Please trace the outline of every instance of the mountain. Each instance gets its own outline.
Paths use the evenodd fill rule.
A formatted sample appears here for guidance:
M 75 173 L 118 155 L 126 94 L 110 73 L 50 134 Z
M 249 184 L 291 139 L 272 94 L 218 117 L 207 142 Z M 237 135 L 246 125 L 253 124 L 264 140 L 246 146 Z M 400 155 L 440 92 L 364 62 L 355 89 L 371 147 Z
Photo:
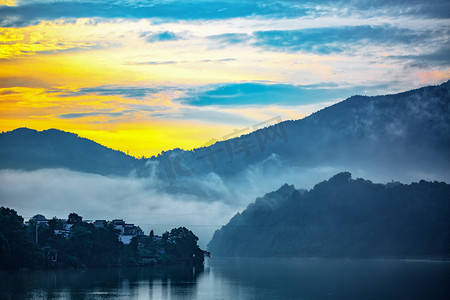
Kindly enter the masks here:
M 376 184 L 364 179 L 353 180 L 350 173 L 344 172 L 318 184 L 311 191 L 297 190 L 292 186 L 284 185 L 278 190 L 257 199 L 242 212 L 235 215 L 228 224 L 216 231 L 208 246 L 208 251 L 217 256 L 290 256 L 313 257 L 405 257 L 450 259 L 450 185 L 442 182 L 429 182 L 423 181 L 407 185 L 398 183 Z
M 257 130 L 249 134 L 216 143 L 211 146 L 190 151 L 175 150 L 163 153 L 159 156 L 151 159 L 159 162 L 164 167 L 161 173 L 170 180 L 201 173 L 214 172 L 224 177 L 233 176 L 253 164 L 277 160 L 278 168 L 297 166 L 303 168 L 331 167 L 342 170 L 362 170 L 364 174 L 378 174 L 380 178 L 397 178 L 405 180 L 424 177 L 450 181 L 450 80 L 438 86 L 431 86 L 393 95 L 369 97 L 365 96 L 354 96 L 317 112 L 303 119 L 283 122 Z
M 110 149 L 88 139 L 79 137 L 75 134 L 54 129 L 45 130 L 41 132 L 26 128 L 20 128 L 12 131 L 0 134 L 0 169 L 16 169 L 31 170 L 45 168 L 66 168 L 70 170 L 108 175 L 112 174 L 119 175 L 127 175 L 138 166 L 139 160 L 127 155 L 122 152 Z
M 126 174 L 133 172 L 140 176 L 149 176 L 154 174 L 174 192 L 183 191 L 192 186 L 191 178 L 213 173 L 219 175 L 223 181 L 231 180 L 238 174 L 259 163 L 267 167 L 267 172 L 276 172 L 290 167 L 309 168 L 325 168 L 357 171 L 361 174 L 376 174 L 378 178 L 406 180 L 424 178 L 450 181 L 450 80 L 438 86 L 431 86 L 393 95 L 369 97 L 365 96 L 354 96 L 299 120 L 276 123 L 276 119 L 253 125 L 254 132 L 191 151 L 175 149 L 145 160 L 139 160 L 70 133 L 52 129 L 41 132 L 28 129 L 20 129 L 0 134 L 0 168 L 29 169 L 61 167 L 79 171 L 101 174 Z

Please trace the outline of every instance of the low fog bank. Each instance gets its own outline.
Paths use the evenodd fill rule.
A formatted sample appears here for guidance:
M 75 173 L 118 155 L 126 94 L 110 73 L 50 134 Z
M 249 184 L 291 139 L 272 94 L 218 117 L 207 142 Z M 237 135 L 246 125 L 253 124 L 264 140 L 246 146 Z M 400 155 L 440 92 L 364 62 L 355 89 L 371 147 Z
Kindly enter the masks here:
M 4 170 L 0 171 L 0 205 L 16 209 L 26 220 L 39 212 L 49 218 L 55 216 L 66 219 L 69 213 L 76 212 L 86 220 L 104 219 L 109 220 L 123 218 L 126 222 L 141 226 L 147 235 L 152 228 L 158 234 L 175 227 L 184 226 L 194 231 L 200 239 L 199 243 L 204 247 L 209 240 L 214 230 L 221 224 L 226 223 L 236 211 L 236 208 L 218 200 L 207 202 L 188 194 L 171 194 L 160 191 L 149 179 L 126 177 L 111 177 L 77 172 L 61 169 L 43 169 L 35 171 L 28 171 Z
M 375 172 L 370 173 L 356 168 L 343 168 L 326 166 L 313 168 L 303 168 L 284 165 L 275 154 L 264 161 L 250 166 L 240 173 L 226 179 L 214 173 L 192 175 L 178 178 L 174 183 L 162 180 L 157 176 L 150 176 L 145 178 L 133 176 L 121 177 L 106 176 L 72 171 L 64 169 L 43 169 L 32 171 L 0 170 L 0 205 L 16 209 L 26 220 L 39 212 L 47 217 L 67 218 L 69 213 L 76 212 L 88 220 L 103 219 L 110 220 L 119 218 L 139 226 L 148 234 L 151 229 L 160 234 L 175 227 L 184 226 L 190 229 L 200 238 L 199 243 L 204 249 L 215 231 L 228 222 L 232 216 L 246 208 L 249 203 L 269 192 L 276 190 L 285 183 L 292 184 L 297 188 L 310 189 L 316 184 L 342 171 L 351 171 L 355 178 L 361 177 L 383 183 L 393 180 L 408 183 L 422 179 L 431 180 L 439 180 L 436 175 L 401 171 L 387 175 Z

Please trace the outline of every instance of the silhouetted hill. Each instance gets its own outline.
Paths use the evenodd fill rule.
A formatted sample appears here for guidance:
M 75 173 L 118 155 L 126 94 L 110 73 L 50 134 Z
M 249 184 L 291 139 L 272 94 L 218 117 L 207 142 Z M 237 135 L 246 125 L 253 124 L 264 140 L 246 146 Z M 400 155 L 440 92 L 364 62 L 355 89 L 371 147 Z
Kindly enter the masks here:
M 119 151 L 113 150 L 103 146 L 88 139 L 79 137 L 75 134 L 54 129 L 45 130 L 41 132 L 26 128 L 21 128 L 8 132 L 0 134 L 0 169 L 18 169 L 31 170 L 43 168 L 65 168 L 77 171 L 88 172 L 106 175 L 111 174 L 126 175 L 134 169 L 138 165 L 138 160 Z
M 353 180 L 350 173 L 338 173 L 327 181 L 319 183 L 311 191 L 295 190 L 293 186 L 285 185 L 275 192 L 270 193 L 252 203 L 241 213 L 236 214 L 227 225 L 216 231 L 207 249 L 215 256 L 291 256 L 314 257 L 411 257 L 450 259 L 450 185 L 445 183 L 421 181 L 407 185 L 398 183 L 382 184 L 375 184 L 368 180 L 360 179 Z

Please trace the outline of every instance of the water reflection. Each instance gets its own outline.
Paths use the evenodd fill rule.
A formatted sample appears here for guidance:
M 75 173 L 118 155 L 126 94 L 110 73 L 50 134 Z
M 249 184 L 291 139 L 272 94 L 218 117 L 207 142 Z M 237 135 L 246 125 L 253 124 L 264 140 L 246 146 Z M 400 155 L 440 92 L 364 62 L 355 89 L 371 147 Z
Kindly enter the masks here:
M 196 292 L 196 283 L 203 270 L 189 267 L 157 267 L 153 268 L 107 269 L 72 270 L 42 271 L 28 271 L 0 272 L 0 299 L 127 299 L 175 299 L 179 298 L 186 299 L 193 298 Z
M 364 299 L 450 299 L 450 262 L 391 260 L 319 259 L 282 258 L 217 258 L 209 261 L 209 266 L 214 278 L 221 278 L 220 282 L 212 280 L 209 284 L 216 283 L 219 290 L 227 290 L 223 293 L 232 293 L 230 299 Z M 203 284 L 201 279 L 199 285 Z
M 179 267 L 174 268 L 132 269 L 96 269 L 82 270 L 0 272 L 0 299 L 176 299 L 231 299 L 235 300 L 260 299 L 350 299 L 450 299 L 450 262 L 441 262 L 385 260 L 307 259 L 289 258 L 210 258 L 203 270 Z

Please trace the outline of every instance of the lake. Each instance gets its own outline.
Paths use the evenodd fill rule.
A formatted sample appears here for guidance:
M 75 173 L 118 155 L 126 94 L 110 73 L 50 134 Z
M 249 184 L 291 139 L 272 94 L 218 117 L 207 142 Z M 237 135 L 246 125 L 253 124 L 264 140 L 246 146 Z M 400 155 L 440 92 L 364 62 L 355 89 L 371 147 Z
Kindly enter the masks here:
M 187 268 L 119 269 L 60 270 L 56 271 L 20 271 L 0 273 L 0 299 L 160 299 L 322 299 L 450 299 L 450 263 L 446 262 L 396 260 L 313 259 L 288 258 L 209 258 L 203 270 Z

